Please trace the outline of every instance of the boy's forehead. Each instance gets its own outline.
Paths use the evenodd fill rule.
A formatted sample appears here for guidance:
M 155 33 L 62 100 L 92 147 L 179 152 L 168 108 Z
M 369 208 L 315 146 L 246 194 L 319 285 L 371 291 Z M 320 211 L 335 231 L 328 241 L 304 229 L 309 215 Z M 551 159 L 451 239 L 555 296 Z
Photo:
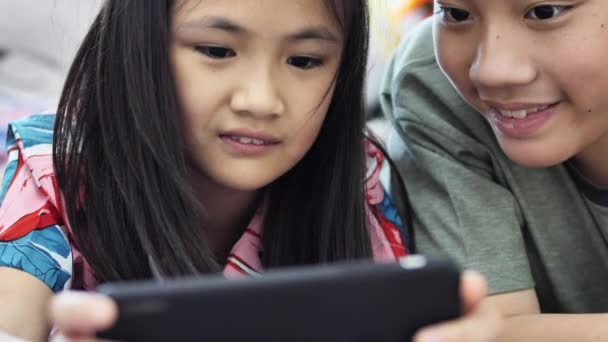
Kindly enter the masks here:
M 544 5 L 561 5 L 558 0 L 556 3 L 548 3 L 540 2 L 536 0 L 448 0 L 433 0 L 435 6 L 446 6 L 446 7 L 462 5 L 468 5 L 480 7 L 491 8 L 497 9 L 499 8 L 526 7 Z M 608 1 L 604 2 L 608 5 Z

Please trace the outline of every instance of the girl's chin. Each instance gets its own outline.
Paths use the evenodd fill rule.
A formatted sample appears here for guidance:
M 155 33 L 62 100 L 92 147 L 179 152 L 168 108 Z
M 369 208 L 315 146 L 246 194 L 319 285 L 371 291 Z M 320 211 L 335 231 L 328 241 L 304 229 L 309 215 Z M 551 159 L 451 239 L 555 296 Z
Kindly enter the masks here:
M 235 191 L 249 192 L 253 192 L 261 190 L 270 184 L 275 179 L 268 180 L 265 178 L 261 179 L 257 179 L 245 178 L 241 177 L 237 179 L 224 179 L 219 181 L 218 183 L 227 188 L 231 189 Z

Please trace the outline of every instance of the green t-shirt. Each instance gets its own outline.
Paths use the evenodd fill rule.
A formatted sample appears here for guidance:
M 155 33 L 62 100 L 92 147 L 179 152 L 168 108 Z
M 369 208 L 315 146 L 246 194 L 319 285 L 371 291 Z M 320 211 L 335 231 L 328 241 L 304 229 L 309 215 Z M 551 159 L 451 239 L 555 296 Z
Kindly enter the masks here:
M 589 201 L 579 188 L 566 165 L 538 169 L 524 168 L 513 163 L 503 153 L 488 123 L 459 96 L 436 62 L 432 41 L 431 21 L 425 23 L 402 44 L 390 64 L 381 96 L 383 109 L 391 125 L 388 141 L 388 149 L 406 185 L 406 190 L 414 212 L 413 221 L 417 251 L 428 253 L 446 252 L 464 267 L 479 270 L 488 278 L 492 294 L 535 288 L 544 312 L 608 312 L 608 208 Z

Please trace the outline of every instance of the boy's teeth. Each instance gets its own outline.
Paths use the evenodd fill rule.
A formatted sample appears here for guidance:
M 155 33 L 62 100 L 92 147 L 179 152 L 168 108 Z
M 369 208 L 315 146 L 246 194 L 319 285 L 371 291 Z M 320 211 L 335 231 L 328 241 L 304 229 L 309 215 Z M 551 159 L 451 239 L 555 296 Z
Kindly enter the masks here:
M 527 117 L 527 115 L 539 112 L 544 110 L 548 108 L 550 106 L 541 106 L 543 107 L 532 108 L 525 110 L 517 110 L 513 111 L 505 110 L 499 110 L 499 113 L 503 116 L 511 118 L 522 119 Z
M 264 141 L 259 139 L 252 139 L 253 143 L 256 145 L 263 145 L 264 143 Z
M 521 110 L 517 111 L 511 111 L 512 117 L 520 119 L 524 118 L 528 115 L 527 114 L 526 110 Z

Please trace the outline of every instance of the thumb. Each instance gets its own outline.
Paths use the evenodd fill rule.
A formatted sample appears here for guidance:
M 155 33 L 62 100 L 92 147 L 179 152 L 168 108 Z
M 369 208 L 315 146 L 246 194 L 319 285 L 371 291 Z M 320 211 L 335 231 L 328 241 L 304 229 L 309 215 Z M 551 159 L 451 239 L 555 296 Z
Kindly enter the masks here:
M 488 288 L 486 279 L 479 273 L 474 271 L 465 271 L 462 276 L 460 291 L 464 312 L 468 313 L 475 309 L 483 300 L 486 297 Z
M 98 331 L 105 329 L 111 326 L 117 318 L 118 314 L 118 309 L 116 304 L 109 298 L 100 294 L 71 291 L 66 291 L 52 298 L 50 305 L 50 317 L 55 326 L 62 334 L 89 335 L 93 335 Z

